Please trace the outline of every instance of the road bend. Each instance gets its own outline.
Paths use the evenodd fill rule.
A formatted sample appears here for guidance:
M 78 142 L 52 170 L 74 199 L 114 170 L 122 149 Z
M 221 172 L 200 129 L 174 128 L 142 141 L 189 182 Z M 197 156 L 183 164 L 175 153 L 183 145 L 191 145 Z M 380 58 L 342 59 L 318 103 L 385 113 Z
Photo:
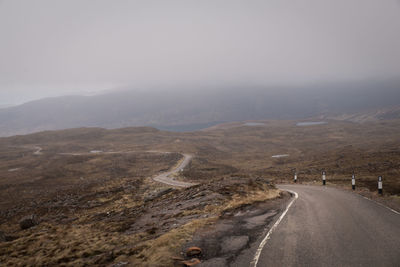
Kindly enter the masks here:
M 180 170 L 185 168 L 190 162 L 192 158 L 192 156 L 188 154 L 183 154 L 184 158 L 177 167 L 167 172 L 162 173 L 157 176 L 153 178 L 153 180 L 169 185 L 179 187 L 188 187 L 196 185 L 196 183 L 185 182 L 176 180 L 172 177 L 172 175 L 179 172 Z
M 297 193 L 298 197 L 288 211 L 265 244 L 260 255 L 256 266 L 396 266 L 400 266 L 400 215 L 386 207 L 382 206 L 359 195 L 354 193 L 329 187 L 302 185 L 280 185 L 279 188 L 283 190 L 290 190 Z

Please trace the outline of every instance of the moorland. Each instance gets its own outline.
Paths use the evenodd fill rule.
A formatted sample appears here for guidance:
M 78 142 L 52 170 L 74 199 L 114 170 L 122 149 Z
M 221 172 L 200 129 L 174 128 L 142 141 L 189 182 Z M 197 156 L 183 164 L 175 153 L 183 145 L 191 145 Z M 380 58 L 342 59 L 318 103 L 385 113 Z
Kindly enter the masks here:
M 226 213 L 250 204 L 284 196 L 273 186 L 278 183 L 291 183 L 296 171 L 299 183 L 321 184 L 321 171 L 327 171 L 327 185 L 349 188 L 352 172 L 356 175 L 357 191 L 377 198 L 377 177 L 382 175 L 384 183 L 384 196 L 379 198 L 391 205 L 399 205 L 400 185 L 400 119 L 392 118 L 360 122 L 335 118 L 311 118 L 308 122 L 324 121 L 322 123 L 308 124 L 290 120 L 265 120 L 227 123 L 194 132 L 167 132 L 148 127 L 139 127 L 108 130 L 100 128 L 82 128 L 45 132 L 0 138 L 0 260 L 8 265 L 67 265 L 74 266 L 95 265 L 106 266 L 119 263 L 129 263 L 141 266 L 174 265 L 173 256 L 179 256 L 184 244 L 190 241 L 194 233 L 211 225 Z M 177 188 L 156 182 L 151 178 L 175 167 L 183 158 L 182 153 L 193 155 L 192 162 L 175 178 L 199 184 L 188 188 Z M 22 219 L 33 215 L 34 219 L 33 227 L 22 229 L 19 223 Z

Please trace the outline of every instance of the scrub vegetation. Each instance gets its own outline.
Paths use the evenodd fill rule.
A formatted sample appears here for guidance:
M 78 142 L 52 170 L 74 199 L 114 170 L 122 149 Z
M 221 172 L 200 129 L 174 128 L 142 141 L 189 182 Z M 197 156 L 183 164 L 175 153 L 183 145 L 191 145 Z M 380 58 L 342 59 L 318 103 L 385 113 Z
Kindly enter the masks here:
M 328 119 L 326 124 L 298 127 L 296 121 L 257 121 L 258 125 L 246 125 L 242 122 L 223 124 L 202 131 L 182 133 L 160 131 L 153 128 L 128 128 L 113 130 L 97 128 L 85 128 L 46 132 L 0 139 L 0 257 L 0 261 L 8 266 L 19 265 L 45 265 L 74 266 L 95 265 L 104 266 L 127 263 L 142 266 L 163 266 L 180 265 L 172 258 L 179 256 L 184 244 L 190 241 L 194 233 L 210 226 L 225 214 L 257 202 L 278 198 L 282 195 L 273 185 L 280 182 L 292 182 L 293 174 L 297 171 L 299 183 L 320 183 L 322 169 L 326 171 L 328 183 L 351 188 L 351 173 L 356 173 L 357 189 L 376 195 L 377 176 L 383 176 L 385 194 L 382 198 L 398 204 L 400 192 L 400 145 L 399 141 L 400 119 L 389 119 L 362 123 Z M 182 152 L 194 155 L 190 164 L 175 179 L 199 183 L 191 188 L 174 188 L 155 182 L 151 178 L 174 167 L 182 158 Z M 21 229 L 19 222 L 27 216 L 33 214 L 36 222 L 26 229 Z M 289 156 L 277 158 L 272 156 L 281 154 Z

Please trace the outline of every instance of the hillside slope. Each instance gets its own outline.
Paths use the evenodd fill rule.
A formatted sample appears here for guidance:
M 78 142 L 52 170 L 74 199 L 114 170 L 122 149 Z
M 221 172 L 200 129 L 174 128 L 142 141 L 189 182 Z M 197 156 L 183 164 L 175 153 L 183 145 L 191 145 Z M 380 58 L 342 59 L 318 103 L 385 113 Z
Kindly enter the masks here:
M 80 127 L 92 127 L 115 128 L 134 126 L 152 126 L 160 129 L 184 131 L 201 129 L 222 122 L 267 119 L 298 119 L 321 115 L 334 115 L 359 112 L 370 109 L 399 105 L 400 93 L 400 82 L 374 83 L 335 84 L 298 89 L 282 88 L 265 88 L 257 86 L 238 86 L 231 88 L 198 88 L 194 90 L 179 90 L 174 93 L 163 91 L 143 91 L 121 90 L 94 96 L 69 96 L 43 99 L 10 108 L 0 109 L 0 136 L 7 136 L 30 133 L 45 130 L 53 130 Z

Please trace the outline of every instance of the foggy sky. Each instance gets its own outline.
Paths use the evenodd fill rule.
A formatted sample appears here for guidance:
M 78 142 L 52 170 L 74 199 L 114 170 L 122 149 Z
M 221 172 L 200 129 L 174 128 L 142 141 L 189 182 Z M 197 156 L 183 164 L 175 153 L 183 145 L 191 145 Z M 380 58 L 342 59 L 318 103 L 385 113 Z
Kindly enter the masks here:
M 197 85 L 208 84 L 220 86 L 228 86 L 234 84 L 295 85 L 319 82 L 369 80 L 382 80 L 400 77 L 400 3 L 396 0 L 313 0 L 287 1 L 283 0 L 243 1 L 226 0 L 140 1 L 59 0 L 38 1 L 0 0 L 0 104 L 25 102 L 32 99 L 66 94 L 95 92 L 114 88 L 127 87 L 146 89 L 157 88 L 179 88 L 183 90 L 195 90 Z

